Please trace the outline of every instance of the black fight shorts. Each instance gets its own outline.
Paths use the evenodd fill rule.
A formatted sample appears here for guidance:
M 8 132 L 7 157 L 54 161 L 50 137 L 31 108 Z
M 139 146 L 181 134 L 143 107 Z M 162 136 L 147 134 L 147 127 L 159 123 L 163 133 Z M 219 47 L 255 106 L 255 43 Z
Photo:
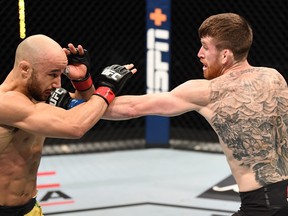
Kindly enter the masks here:
M 36 203 L 36 198 L 32 198 L 27 204 L 20 206 L 9 207 L 7 206 L 0 206 L 0 216 L 22 216 L 30 212 L 34 207 Z
M 232 216 L 288 216 L 288 179 L 283 181 L 267 185 L 263 187 L 253 191 L 245 192 L 241 192 L 239 193 L 241 201 L 241 206 L 238 212 L 233 214 Z

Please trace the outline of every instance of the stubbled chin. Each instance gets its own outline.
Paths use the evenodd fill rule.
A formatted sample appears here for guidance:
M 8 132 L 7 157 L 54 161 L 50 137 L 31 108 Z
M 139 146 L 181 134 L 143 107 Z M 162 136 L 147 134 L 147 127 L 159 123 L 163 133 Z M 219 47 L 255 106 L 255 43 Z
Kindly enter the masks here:
M 208 75 L 210 74 L 206 71 L 203 71 L 203 75 L 205 79 L 210 80 L 214 78 Z
M 41 101 L 45 101 L 49 98 L 51 94 L 44 94 L 43 96 L 42 94 Z

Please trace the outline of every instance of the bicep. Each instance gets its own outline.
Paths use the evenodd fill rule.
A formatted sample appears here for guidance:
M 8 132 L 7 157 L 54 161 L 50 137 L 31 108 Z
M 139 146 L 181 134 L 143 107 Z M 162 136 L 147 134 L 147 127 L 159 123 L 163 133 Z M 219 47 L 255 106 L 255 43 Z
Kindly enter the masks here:
M 57 136 L 61 134 L 70 134 L 66 131 L 69 130 L 69 122 L 66 123 L 64 117 L 65 113 L 64 109 L 52 106 L 47 104 L 43 102 L 38 103 L 34 103 L 24 96 L 18 93 L 12 92 L 14 93 L 7 93 L 1 96 L 0 109 L 0 124 L 15 127 L 27 132 L 32 133 L 39 135 L 46 136 Z
M 53 137 L 61 137 L 69 134 L 69 128 L 74 125 L 69 121 L 67 121 L 66 115 L 67 111 L 61 108 L 49 105 L 43 102 L 41 102 L 33 106 L 26 110 L 26 117 L 15 123 L 15 127 L 16 126 L 26 131 L 31 133 L 35 133 L 39 135 Z
M 64 138 L 78 138 L 88 131 L 92 126 L 96 124 L 106 110 L 107 106 L 106 102 L 102 98 L 97 96 L 91 97 L 88 101 L 77 106 L 72 109 L 67 110 L 47 104 L 43 102 L 37 103 L 33 103 L 25 96 L 19 93 L 14 92 L 10 94 L 1 95 L 0 102 L 0 124 L 11 126 L 21 129 L 28 132 L 37 134 L 41 136 Z
M 9 100 L 5 102 L 2 101 L 0 107 L 0 111 L 2 114 L 0 118 L 1 124 L 8 125 L 32 133 L 36 133 L 40 135 L 47 134 L 47 131 L 53 131 L 54 123 L 59 122 L 59 119 L 61 119 L 61 109 L 41 102 L 36 104 L 32 103 L 29 99 L 21 99 L 21 97 L 16 97 L 17 100 Z M 53 115 L 50 113 L 55 113 L 55 108 L 60 111 L 58 115 Z

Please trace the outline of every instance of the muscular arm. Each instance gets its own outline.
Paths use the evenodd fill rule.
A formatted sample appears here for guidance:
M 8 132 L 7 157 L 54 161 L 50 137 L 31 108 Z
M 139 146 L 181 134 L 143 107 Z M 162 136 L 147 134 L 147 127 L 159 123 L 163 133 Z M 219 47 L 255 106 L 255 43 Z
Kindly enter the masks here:
M 205 80 L 190 80 L 180 85 L 171 91 L 169 92 L 142 95 L 140 96 L 121 96 L 116 98 L 110 105 L 105 113 L 102 118 L 110 120 L 121 120 L 135 118 L 142 116 L 149 115 L 171 116 L 175 116 L 180 115 L 186 112 L 193 111 L 199 111 L 209 103 L 210 98 L 210 94 L 209 81 Z
M 107 103 L 99 96 L 92 96 L 90 100 L 70 110 L 65 110 L 61 108 L 55 107 L 45 103 L 40 103 L 34 104 L 23 95 L 17 92 L 7 92 L 1 96 L 0 109 L 0 120 L 1 124 L 9 125 L 23 130 L 28 132 L 47 137 L 70 138 L 79 138 L 93 126 L 98 122 L 107 107 Z

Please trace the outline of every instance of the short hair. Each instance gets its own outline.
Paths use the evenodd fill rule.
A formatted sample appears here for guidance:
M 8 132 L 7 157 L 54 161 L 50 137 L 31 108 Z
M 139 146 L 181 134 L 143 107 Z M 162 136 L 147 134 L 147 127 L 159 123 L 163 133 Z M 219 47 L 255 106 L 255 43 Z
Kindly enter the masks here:
M 199 28 L 198 33 L 200 38 L 206 37 L 208 36 L 216 40 L 216 47 L 218 50 L 229 49 L 233 52 L 235 60 L 239 61 L 247 58 L 253 39 L 253 32 L 251 27 L 247 20 L 237 14 L 231 13 L 223 13 L 221 14 L 213 15 L 209 17 L 203 22 Z

